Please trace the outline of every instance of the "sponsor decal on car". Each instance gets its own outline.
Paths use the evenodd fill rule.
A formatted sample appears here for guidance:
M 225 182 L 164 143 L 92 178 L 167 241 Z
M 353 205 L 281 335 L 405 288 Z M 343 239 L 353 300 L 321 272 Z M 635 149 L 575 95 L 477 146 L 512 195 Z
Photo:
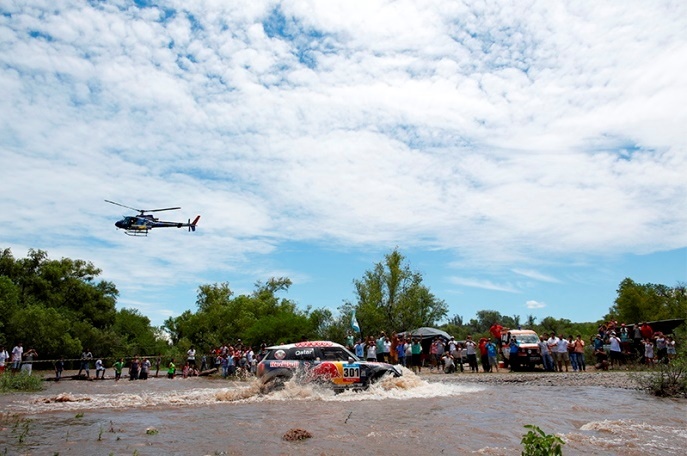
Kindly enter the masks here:
M 336 345 L 332 342 L 324 341 L 308 341 L 304 342 L 299 342 L 294 344 L 295 347 L 331 347 Z
M 272 368 L 298 368 L 299 366 L 299 362 L 297 361 L 270 361 L 269 363 L 269 367 Z

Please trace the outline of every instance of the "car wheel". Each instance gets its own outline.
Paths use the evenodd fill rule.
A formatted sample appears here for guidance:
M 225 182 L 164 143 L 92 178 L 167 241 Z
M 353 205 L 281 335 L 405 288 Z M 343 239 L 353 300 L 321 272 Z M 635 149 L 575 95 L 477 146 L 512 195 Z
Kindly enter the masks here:
M 260 389 L 262 394 L 268 394 L 274 391 L 278 391 L 283 389 L 286 382 L 289 379 L 280 375 L 269 380 L 262 385 Z

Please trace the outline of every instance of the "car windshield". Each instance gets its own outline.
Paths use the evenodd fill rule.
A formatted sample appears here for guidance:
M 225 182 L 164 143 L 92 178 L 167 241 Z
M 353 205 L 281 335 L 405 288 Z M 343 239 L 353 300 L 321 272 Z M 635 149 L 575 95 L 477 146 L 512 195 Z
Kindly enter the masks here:
M 539 338 L 534 334 L 521 334 L 515 336 L 518 343 L 521 344 L 536 344 L 539 342 Z
M 352 353 L 343 347 L 337 347 L 322 347 L 322 360 L 341 361 L 348 361 L 349 358 L 353 358 L 356 362 L 360 360 Z

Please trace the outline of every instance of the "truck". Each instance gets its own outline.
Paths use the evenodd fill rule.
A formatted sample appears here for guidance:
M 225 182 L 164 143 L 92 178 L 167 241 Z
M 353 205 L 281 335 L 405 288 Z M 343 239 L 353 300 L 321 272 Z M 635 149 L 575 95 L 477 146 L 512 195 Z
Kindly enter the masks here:
M 513 329 L 515 330 L 503 329 L 501 336 L 501 351 L 504 362 L 504 366 L 508 367 L 512 364 L 510 358 L 511 354 L 509 345 L 512 338 L 514 338 L 518 344 L 518 359 L 514 366 L 515 367 L 534 369 L 536 365 L 539 365 L 543 363 L 538 343 L 540 338 L 535 331 L 526 329 Z

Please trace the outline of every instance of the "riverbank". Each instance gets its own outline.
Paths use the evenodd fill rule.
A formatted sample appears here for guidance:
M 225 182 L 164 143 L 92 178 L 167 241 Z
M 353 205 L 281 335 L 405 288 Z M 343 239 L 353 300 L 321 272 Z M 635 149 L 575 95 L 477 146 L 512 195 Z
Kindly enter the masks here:
M 646 372 L 620 370 L 616 371 L 598 371 L 592 370 L 580 372 L 510 372 L 506 370 L 496 373 L 487 373 L 483 372 L 475 373 L 464 372 L 464 373 L 451 374 L 423 371 L 419 376 L 430 381 L 473 383 L 509 384 L 525 384 L 533 386 L 550 386 L 554 387 L 569 386 L 583 387 L 590 386 L 638 390 L 643 388 L 633 379 L 639 376 L 647 375 Z

